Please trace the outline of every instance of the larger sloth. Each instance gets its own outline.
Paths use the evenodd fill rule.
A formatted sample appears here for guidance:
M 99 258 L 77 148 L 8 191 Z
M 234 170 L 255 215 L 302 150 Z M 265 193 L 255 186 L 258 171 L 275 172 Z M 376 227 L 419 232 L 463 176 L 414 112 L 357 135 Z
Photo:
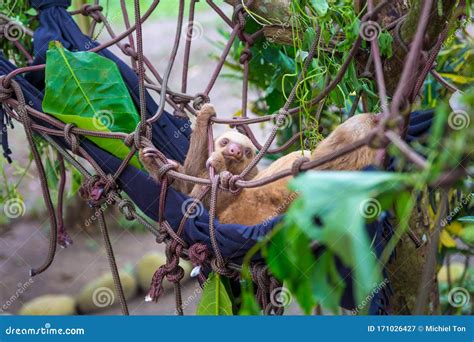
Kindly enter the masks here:
M 213 105 L 205 104 L 197 114 L 196 126 L 191 136 L 190 147 L 184 165 L 178 165 L 179 171 L 188 175 L 200 177 L 208 177 L 208 166 L 212 165 L 218 173 L 226 171 L 236 175 L 241 173 L 249 164 L 256 154 L 255 148 L 249 138 L 235 131 L 229 130 L 214 140 L 214 152 L 208 156 L 208 138 L 207 131 L 210 118 L 216 114 Z M 288 176 L 274 182 L 261 187 L 244 189 L 237 195 L 219 189 L 216 211 L 217 216 L 221 223 L 234 223 L 248 225 L 252 225 L 264 222 L 275 215 L 284 213 L 296 196 L 287 188 Z M 291 153 L 277 160 L 264 170 L 259 171 L 256 167 L 249 172 L 245 179 L 260 179 L 291 168 L 294 161 L 302 157 L 308 157 L 313 160 L 323 157 L 362 138 L 372 129 L 376 126 L 377 122 L 372 114 L 360 114 L 349 119 L 334 130 L 327 138 L 320 142 L 314 151 L 300 151 Z M 359 170 L 373 163 L 377 152 L 366 145 L 352 152 L 331 161 L 314 169 L 321 170 Z M 156 149 L 148 147 L 140 150 L 140 159 L 151 176 L 157 179 L 158 165 L 155 161 Z M 194 185 L 188 182 L 177 180 L 171 185 L 176 189 L 197 198 L 203 189 L 204 185 Z M 203 199 L 203 204 L 209 209 L 209 192 Z

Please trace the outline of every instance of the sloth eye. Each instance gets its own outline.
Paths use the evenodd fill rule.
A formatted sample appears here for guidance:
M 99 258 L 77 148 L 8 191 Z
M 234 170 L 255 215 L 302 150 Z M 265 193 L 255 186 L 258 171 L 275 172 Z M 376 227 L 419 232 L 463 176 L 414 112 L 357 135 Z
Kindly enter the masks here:
M 245 151 L 246 158 L 247 157 L 251 157 L 252 153 L 252 150 L 249 148 L 248 147 Z
M 223 146 L 227 145 L 229 142 L 230 141 L 226 138 L 225 138 L 221 140 L 220 144 Z

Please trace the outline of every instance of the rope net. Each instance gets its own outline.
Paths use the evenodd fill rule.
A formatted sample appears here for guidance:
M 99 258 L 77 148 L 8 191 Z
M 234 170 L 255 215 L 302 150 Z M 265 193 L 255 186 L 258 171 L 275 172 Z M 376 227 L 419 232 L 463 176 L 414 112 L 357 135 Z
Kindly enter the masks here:
M 252 5 L 253 0 L 242 3 L 236 0 L 231 19 L 211 0 L 205 1 L 230 28 L 230 36 L 203 91 L 195 95 L 187 94 L 187 84 L 196 0 L 190 0 L 188 19 L 185 24 L 185 0 L 180 0 L 174 41 L 167 66 L 162 76 L 143 52 L 142 26 L 157 8 L 159 0 L 154 0 L 143 15 L 138 0 L 134 1 L 135 24 L 131 25 L 125 0 L 120 0 L 126 30 L 116 35 L 98 1 L 69 13 L 73 15 L 89 16 L 92 20 L 90 37 L 99 23 L 103 23 L 111 39 L 90 49 L 91 52 L 98 52 L 115 44 L 129 60 L 139 79 L 140 121 L 133 134 L 104 132 L 82 129 L 72 124 L 66 124 L 29 106 L 26 102 L 21 88 L 14 78 L 18 75 L 45 69 L 45 64 L 19 68 L 0 78 L 0 99 L 10 117 L 22 123 L 39 172 L 43 194 L 51 222 L 49 254 L 42 265 L 31 271 L 32 275 L 44 272 L 53 261 L 57 244 L 64 246 L 71 242 L 62 224 L 62 204 L 65 174 L 64 161 L 67 160 L 86 177 L 79 193 L 95 208 L 123 313 L 129 314 L 104 216 L 101 206 L 104 202 L 116 204 L 127 220 L 137 220 L 156 236 L 157 242 L 166 244 L 167 263 L 159 268 L 154 275 L 146 300 L 155 301 L 164 293 L 162 282 L 164 278 L 173 283 L 176 295 L 176 311 L 183 315 L 180 284 L 185 272 L 179 265 L 180 258 L 188 259 L 197 267 L 209 266 L 214 272 L 232 278 L 239 278 L 240 265 L 229 262 L 222 255 L 217 242 L 215 225 L 217 189 L 236 193 L 242 189 L 259 187 L 322 165 L 362 147 L 384 148 L 389 144 L 395 145 L 406 158 L 422 169 L 427 167 L 427 161 L 404 142 L 398 129 L 400 121 L 407 123 L 410 105 L 414 102 L 424 80 L 433 67 L 434 61 L 446 36 L 446 29 L 441 33 L 435 46 L 423 57 L 422 39 L 427 27 L 428 14 L 433 4 L 432 0 L 425 1 L 414 38 L 411 44 L 401 77 L 390 104 L 387 98 L 381 59 L 377 39 L 371 41 L 371 57 L 365 70 L 374 65 L 376 83 L 383 109 L 383 120 L 364 137 L 321 158 L 313 160 L 303 159 L 295 161 L 292 168 L 260 179 L 244 180 L 246 176 L 265 155 L 283 152 L 301 137 L 299 132 L 281 147 L 271 148 L 279 127 L 288 117 L 298 115 L 302 106 L 293 106 L 298 84 L 304 78 L 320 44 L 321 31 L 318 26 L 305 63 L 285 104 L 277 113 L 257 118 L 247 117 L 250 49 L 257 38 L 263 34 L 263 29 L 249 35 L 244 29 L 249 15 L 246 9 Z M 151 146 L 151 126 L 159 120 L 168 104 L 180 115 L 194 115 L 205 104 L 211 101 L 210 94 L 236 40 L 244 45 L 239 60 L 243 67 L 242 116 L 229 119 L 212 117 L 209 124 L 209 154 L 213 148 L 213 124 L 231 125 L 248 136 L 259 152 L 244 171 L 239 175 L 219 174 L 210 166 L 208 179 L 179 173 L 175 166 L 159 151 L 156 161 L 160 167 L 161 185 L 158 226 L 152 224 L 138 213 L 130 200 L 122 198 L 117 180 L 139 148 Z M 205 185 L 205 189 L 189 208 L 175 230 L 163 215 L 167 191 L 173 179 L 180 179 L 191 183 Z M 122 140 L 131 150 L 114 174 L 107 174 L 81 145 L 81 136 L 97 137 Z M 188 245 L 182 238 L 184 226 L 195 206 L 210 191 L 211 196 L 209 229 L 212 251 L 203 243 Z M 61 176 L 58 206 L 54 208 L 40 155 L 33 140 L 33 132 L 41 134 L 58 152 Z M 271 291 L 281 285 L 269 272 L 266 265 L 259 263 L 252 266 L 252 278 L 257 286 L 257 298 L 265 314 L 282 314 L 283 308 L 274 306 L 270 298 Z M 323 101 L 343 78 L 362 43 L 363 38 L 359 35 L 337 74 L 327 82 L 325 88 L 307 104 L 313 106 Z M 171 89 L 168 84 L 172 68 L 176 59 L 184 24 L 186 28 L 181 86 L 179 90 Z M 263 145 L 256 140 L 249 125 L 273 121 L 274 127 Z M 157 92 L 160 96 L 158 111 L 151 117 L 146 118 L 145 89 Z M 376 6 L 369 0 L 367 13 L 361 18 L 361 24 L 374 20 L 390 1 L 379 1 Z M 93 168 L 96 174 L 91 174 L 72 155 L 83 157 Z M 64 137 L 73 155 L 51 137 Z M 19 45 L 19 50 L 31 61 L 31 55 Z M 52 127 L 37 123 L 34 119 L 39 119 Z M 416 78 L 411 77 L 421 67 Z M 204 280 L 202 272 L 198 275 Z

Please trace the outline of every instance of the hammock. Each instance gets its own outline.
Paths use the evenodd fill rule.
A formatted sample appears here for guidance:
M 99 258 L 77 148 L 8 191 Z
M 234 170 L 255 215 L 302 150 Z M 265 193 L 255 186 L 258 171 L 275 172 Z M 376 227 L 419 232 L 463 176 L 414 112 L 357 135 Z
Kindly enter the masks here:
M 66 9 L 70 4 L 70 0 L 31 0 L 32 6 L 40 10 L 40 26 L 36 31 L 34 37 L 35 58 L 34 64 L 44 64 L 48 42 L 58 39 L 64 47 L 72 51 L 85 51 L 98 44 L 82 33 Z M 253 226 L 245 226 L 237 224 L 220 224 L 216 218 L 214 223 L 217 243 L 223 257 L 235 263 L 240 263 L 248 250 L 266 235 L 283 217 L 277 216 L 267 222 Z M 117 179 L 117 184 L 148 217 L 155 221 L 159 221 L 159 205 L 162 186 L 154 181 L 144 172 L 128 165 Z M 187 121 L 165 112 L 152 126 L 153 143 L 168 157 L 183 162 L 189 145 L 190 129 L 180 130 Z M 204 209 L 199 215 L 187 218 L 182 237 L 187 244 L 204 243 L 211 251 L 209 213 Z M 33 108 L 40 111 L 43 94 L 39 89 L 44 88 L 44 72 L 35 71 L 27 74 L 25 78 L 16 75 L 15 79 L 20 85 L 27 102 Z M 178 227 L 183 217 L 182 206 L 189 197 L 170 188 L 167 191 L 162 214 L 174 230 Z M 114 174 L 121 164 L 121 160 L 98 147 L 87 139 L 81 139 L 81 145 L 106 174 Z M 380 257 L 387 238 L 391 235 L 392 231 L 387 214 L 383 214 L 380 219 L 366 226 L 369 237 L 374 240 L 375 252 Z M 433 114 L 432 111 L 412 112 L 406 138 L 408 142 L 415 140 L 429 131 Z M 114 61 L 118 66 L 135 104 L 139 107 L 138 79 L 134 71 L 108 50 L 104 49 L 100 54 Z M 347 284 L 340 305 L 347 309 L 353 309 L 355 305 L 352 288 L 352 272 L 338 260 L 337 267 L 342 278 Z M 369 309 L 370 314 L 384 313 L 388 300 L 390 289 L 389 285 L 374 296 Z M 2 144 L 6 158 L 9 153 L 7 135 L 5 127 L 9 124 L 7 115 L 0 109 L 2 128 Z M 0 55 L 0 77 L 15 70 L 15 66 Z M 148 118 L 156 112 L 158 107 L 149 94 L 146 92 L 146 107 Z M 52 137 L 58 144 L 67 149 L 71 146 L 63 137 Z M 34 117 L 35 121 L 46 127 L 51 125 Z M 184 132 L 178 138 L 173 134 L 177 131 Z M 262 256 L 256 255 L 254 261 L 260 261 Z M 168 140 L 175 140 L 176 144 L 168 144 Z M 316 253 L 321 252 L 321 247 Z

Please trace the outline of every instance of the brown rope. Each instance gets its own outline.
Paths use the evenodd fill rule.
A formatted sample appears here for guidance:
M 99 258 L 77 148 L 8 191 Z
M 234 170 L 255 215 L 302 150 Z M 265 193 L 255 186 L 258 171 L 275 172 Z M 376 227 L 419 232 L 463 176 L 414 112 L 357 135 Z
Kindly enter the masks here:
M 80 129 L 71 124 L 67 125 L 26 105 L 21 90 L 13 80 L 15 76 L 24 72 L 44 69 L 44 65 L 20 68 L 0 79 L 0 101 L 6 105 L 7 114 L 23 123 L 40 175 L 43 193 L 51 221 L 51 233 L 50 250 L 46 262 L 35 273 L 43 272 L 53 260 L 58 236 L 60 244 L 66 241 L 62 218 L 63 195 L 65 180 L 64 160 L 60 156 L 60 191 L 58 195 L 57 223 L 41 161 L 32 136 L 33 130 L 46 134 L 64 137 L 73 153 L 85 157 L 99 175 L 89 179 L 83 190 L 95 207 L 110 197 L 127 219 L 138 219 L 157 237 L 157 241 L 166 243 L 167 263 L 158 269 L 154 275 L 149 295 L 152 300 L 157 300 L 163 291 L 162 284 L 164 277 L 174 283 L 178 313 L 183 314 L 180 284 L 184 272 L 179 265 L 179 259 L 187 254 L 195 266 L 201 266 L 208 262 L 213 271 L 229 277 L 235 276 L 235 267 L 224 259 L 218 246 L 215 223 L 218 189 L 235 192 L 245 188 L 258 187 L 274 181 L 324 164 L 366 145 L 373 146 L 380 142 L 384 144 L 389 141 L 395 146 L 411 161 L 423 169 L 427 166 L 426 161 L 401 140 L 396 132 L 392 131 L 385 122 L 352 145 L 346 146 L 317 160 L 297 159 L 291 168 L 263 179 L 245 180 L 246 176 L 265 154 L 281 152 L 301 137 L 301 132 L 292 137 L 285 145 L 275 149 L 270 149 L 279 125 L 291 115 L 299 114 L 300 106 L 291 108 L 296 95 L 297 89 L 317 51 L 321 32 L 319 28 L 303 67 L 285 105 L 278 114 L 257 118 L 246 118 L 249 68 L 251 56 L 251 46 L 262 30 L 250 35 L 243 31 L 247 15 L 241 3 L 237 3 L 231 20 L 210 0 L 206 1 L 232 29 L 231 35 L 220 57 L 204 92 L 193 96 L 186 94 L 191 40 L 187 34 L 183 64 L 181 92 L 173 92 L 168 85 L 169 77 L 178 51 L 184 12 L 184 0 L 180 0 L 176 34 L 169 62 L 162 78 L 143 53 L 142 25 L 159 3 L 155 0 L 141 18 L 139 1 L 135 0 L 135 26 L 130 26 L 124 0 L 121 0 L 126 30 L 116 36 L 98 4 L 87 5 L 75 12 L 90 16 L 95 24 L 102 21 L 113 39 L 92 49 L 94 53 L 115 44 L 129 57 L 139 76 L 140 122 L 135 132 L 131 134 L 99 132 Z M 236 37 L 244 46 L 240 59 L 243 66 L 242 105 L 242 118 L 232 119 L 212 118 L 211 123 L 229 124 L 245 133 L 260 151 L 247 168 L 239 176 L 226 173 L 215 175 L 211 167 L 208 179 L 185 175 L 176 171 L 175 165 L 169 163 L 162 153 L 159 158 L 160 167 L 161 189 L 159 209 L 159 229 L 154 227 L 136 213 L 133 203 L 119 198 L 117 180 L 127 166 L 139 147 L 150 144 L 151 134 L 150 124 L 158 120 L 164 111 L 165 102 L 169 103 L 178 113 L 186 109 L 191 115 L 204 104 L 210 101 L 209 95 L 219 75 Z M 421 39 L 426 26 L 426 12 L 431 6 L 432 1 L 426 1 L 413 43 L 393 100 L 390 114 L 392 118 L 398 117 L 404 95 L 410 90 L 414 98 L 430 70 L 436 76 L 431 67 L 442 43 L 442 35 L 426 61 L 423 70 L 413 82 L 409 78 L 418 65 L 417 57 L 421 52 Z M 113 175 L 107 175 L 82 147 L 78 136 L 92 136 L 122 140 L 132 149 Z M 202 192 L 182 219 L 176 233 L 163 216 L 168 186 L 176 178 L 205 186 Z M 214 258 L 204 244 L 194 244 L 186 251 L 186 244 L 181 236 L 190 211 L 211 189 L 210 221 L 210 239 Z M 257 296 L 265 314 L 282 313 L 282 308 L 276 307 L 268 296 L 268 291 L 281 287 L 265 268 L 256 268 L 254 281 L 258 284 Z M 324 88 L 315 98 L 309 101 L 310 106 L 321 103 L 343 78 L 360 47 L 361 41 L 360 35 L 353 45 L 346 59 L 333 80 L 328 79 Z M 115 285 L 124 313 L 128 314 L 124 295 L 103 214 L 99 220 Z M 368 64 L 374 62 L 376 82 L 384 111 L 388 118 L 388 107 L 378 44 L 375 40 L 371 45 L 371 53 Z M 271 120 L 277 123 L 263 146 L 259 144 L 248 125 Z M 145 87 L 160 93 L 159 109 L 151 118 L 146 119 Z M 370 0 L 368 12 L 360 21 L 372 20 L 389 1 L 385 0 L 374 6 Z M 192 33 L 196 0 L 192 0 L 188 21 L 188 34 Z M 45 127 L 31 121 L 29 115 L 51 124 L 54 128 Z M 155 85 L 145 72 L 145 65 L 159 83 Z M 213 150 L 211 126 L 209 132 L 209 152 Z M 136 32 L 137 50 L 134 49 L 133 32 Z M 119 42 L 126 37 L 130 38 L 128 45 Z M 352 105 L 351 114 L 355 113 L 356 105 Z M 10 97 L 15 93 L 16 100 Z M 359 92 L 356 102 L 361 98 Z
M 115 258 L 106 223 L 103 211 L 98 207 L 96 207 L 96 213 L 98 213 L 98 219 L 99 225 L 103 238 L 108 260 L 109 261 L 109 265 L 114 282 L 116 295 L 118 295 L 121 308 L 123 315 L 129 315 L 128 308 L 124 292 L 120 277 Z
M 33 155 L 33 156 L 39 175 L 40 182 L 42 190 L 43 199 L 46 205 L 50 221 L 50 232 L 49 251 L 46 259 L 40 267 L 32 269 L 30 271 L 31 276 L 37 275 L 45 271 L 53 262 L 56 252 L 57 236 L 58 226 L 54 208 L 49 190 L 47 178 L 43 164 L 33 136 L 31 121 L 26 108 L 24 95 L 20 86 L 16 81 L 12 80 L 11 82 L 11 86 L 18 101 L 18 105 L 16 110 L 23 125 L 27 140 Z

